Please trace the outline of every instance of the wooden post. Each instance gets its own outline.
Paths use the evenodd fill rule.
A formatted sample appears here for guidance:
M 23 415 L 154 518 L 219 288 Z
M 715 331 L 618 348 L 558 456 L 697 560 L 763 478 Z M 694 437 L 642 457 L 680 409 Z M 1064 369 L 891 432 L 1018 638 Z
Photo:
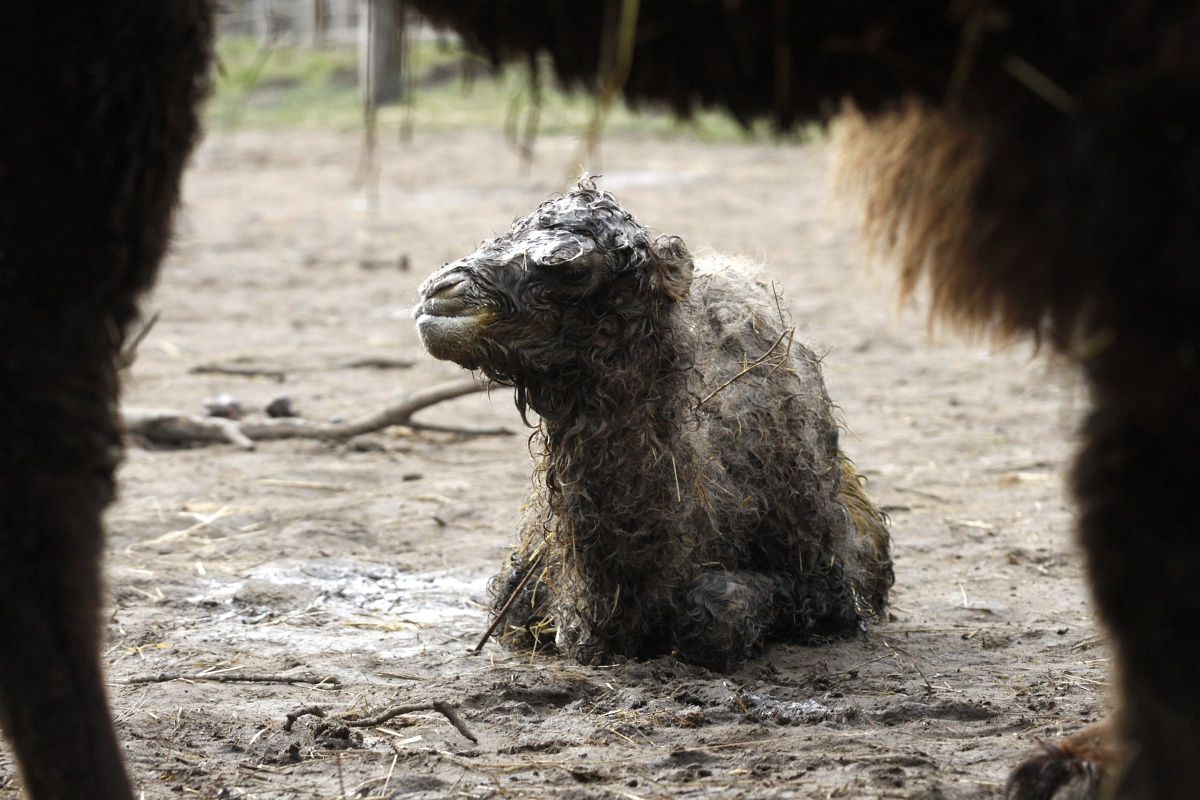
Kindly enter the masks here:
M 354 39 L 346 36 L 357 37 L 357 29 L 358 19 L 363 12 L 356 0 L 328 0 L 329 6 L 328 28 L 336 42 L 340 44 L 350 44 Z
M 273 3 L 269 0 L 252 0 L 250 11 L 255 38 L 260 42 L 265 43 L 273 40 L 276 33 L 276 22 L 274 18 Z
M 290 0 L 287 10 L 293 42 L 298 47 L 321 47 L 325 45 L 329 14 L 329 5 L 327 0 Z
M 402 93 L 402 47 L 400 10 L 396 0 L 365 0 L 359 22 L 359 81 L 365 99 L 377 105 L 400 101 Z

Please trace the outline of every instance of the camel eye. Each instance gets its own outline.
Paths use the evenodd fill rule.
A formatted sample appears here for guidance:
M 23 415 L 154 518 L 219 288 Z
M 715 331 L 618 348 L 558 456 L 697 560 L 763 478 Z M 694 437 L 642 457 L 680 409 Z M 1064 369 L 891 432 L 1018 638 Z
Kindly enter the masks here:
M 588 277 L 590 270 L 585 267 L 575 267 L 555 271 L 555 277 L 561 282 L 568 284 L 578 284 L 583 282 Z

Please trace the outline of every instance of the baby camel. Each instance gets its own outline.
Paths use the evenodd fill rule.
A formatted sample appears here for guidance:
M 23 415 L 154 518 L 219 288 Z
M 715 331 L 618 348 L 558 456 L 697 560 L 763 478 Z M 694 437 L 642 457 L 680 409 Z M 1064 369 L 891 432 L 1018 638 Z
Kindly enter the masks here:
M 549 201 L 468 257 L 446 265 L 424 282 L 415 315 L 423 344 L 433 356 L 481 371 L 493 381 L 514 386 L 521 414 L 532 408 L 540 419 L 532 444 L 536 462 L 532 498 L 510 566 L 492 584 L 494 608 L 506 616 L 505 640 L 512 646 L 550 646 L 586 663 L 671 654 L 719 670 L 754 654 L 766 638 L 808 642 L 855 633 L 882 610 L 893 578 L 885 519 L 864 494 L 861 479 L 838 448 L 838 432 L 815 354 L 793 339 L 774 292 L 728 258 L 697 265 L 679 237 L 652 238 L 609 194 L 585 179 L 569 194 Z

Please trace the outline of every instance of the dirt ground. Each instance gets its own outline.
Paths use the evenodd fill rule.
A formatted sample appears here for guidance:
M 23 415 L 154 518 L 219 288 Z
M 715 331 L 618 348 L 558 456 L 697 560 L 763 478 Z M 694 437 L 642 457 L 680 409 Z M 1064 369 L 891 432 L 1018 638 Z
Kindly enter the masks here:
M 506 426 L 517 435 L 481 437 L 393 428 L 345 443 L 266 442 L 250 453 L 225 444 L 173 447 L 134 442 L 122 472 L 122 500 L 109 513 L 109 675 L 114 710 L 131 772 L 144 797 L 379 798 L 984 798 L 997 797 L 1010 764 L 1029 747 L 1104 713 L 1107 649 L 1091 618 L 1062 481 L 1083 393 L 1024 347 L 1002 352 L 928 332 L 919 307 L 898 312 L 890 275 L 866 267 L 847 214 L 829 199 L 829 146 L 701 143 L 609 136 L 589 168 L 645 224 L 703 246 L 762 259 L 807 341 L 825 354 L 826 381 L 848 427 L 843 442 L 892 520 L 897 581 L 889 620 L 858 640 L 817 647 L 777 645 L 730 674 L 715 674 L 666 659 L 588 669 L 554 657 L 514 655 L 489 642 L 480 656 L 468 653 L 486 627 L 485 584 L 505 555 L 531 470 L 524 430 L 507 390 L 463 398 L 421 411 L 423 422 Z M 202 412 L 205 399 L 230 392 L 252 410 L 285 393 L 305 417 L 353 419 L 374 412 L 406 392 L 459 377 L 458 369 L 423 356 L 410 316 L 417 283 L 565 186 L 579 147 L 573 139 L 544 137 L 527 172 L 498 132 L 421 133 L 407 145 L 384 135 L 377 204 L 355 182 L 361 146 L 352 134 L 246 132 L 208 139 L 190 169 L 178 243 L 148 308 L 162 315 L 140 350 L 125 404 Z M 472 743 L 435 711 L 417 711 L 371 727 L 347 728 L 345 719 L 436 700 L 450 703 L 479 741 Z M 12 758 L 0 753 L 0 798 L 18 793 Z M 195 371 L 205 364 L 282 373 L 255 377 Z M 314 705 L 329 713 L 286 724 L 286 714 Z

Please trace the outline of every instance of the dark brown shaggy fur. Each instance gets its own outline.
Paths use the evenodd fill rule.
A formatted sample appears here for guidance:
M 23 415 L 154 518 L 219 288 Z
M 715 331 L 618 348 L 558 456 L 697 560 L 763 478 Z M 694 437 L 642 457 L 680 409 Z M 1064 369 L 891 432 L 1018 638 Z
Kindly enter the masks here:
M 443 267 L 423 285 L 417 323 L 429 351 L 517 388 L 518 403 L 537 412 L 541 421 L 532 441 L 537 463 L 533 495 L 511 566 L 493 585 L 498 609 L 528 576 L 509 613 L 508 640 L 517 647 L 551 643 L 583 662 L 671 654 L 718 669 L 752 655 L 767 637 L 806 641 L 855 633 L 883 607 L 892 576 L 883 516 L 867 501 L 855 472 L 838 450 L 838 434 L 815 355 L 793 339 L 772 291 L 726 259 L 699 269 L 678 237 L 652 238 L 611 196 L 584 180 L 576 191 L 546 203 L 470 256 Z
M 1035 336 L 1076 361 L 1090 384 L 1093 405 L 1073 474 L 1080 534 L 1099 611 L 1114 635 L 1121 699 L 1116 770 L 1076 796 L 1094 795 L 1098 784 L 1118 798 L 1200 798 L 1200 529 L 1194 509 L 1200 478 L 1200 328 L 1200 6 L 1164 0 L 925 0 L 886 4 L 840 0 L 709 2 L 641 0 L 635 26 L 618 27 L 623 0 L 586 4 L 558 0 L 414 0 L 430 16 L 455 26 L 498 61 L 549 52 L 553 68 L 565 82 L 601 89 L 617 80 L 635 102 L 665 102 L 686 113 L 697 105 L 723 105 L 742 118 L 765 116 L 784 126 L 799 119 L 827 118 L 849 96 L 871 124 L 852 135 L 847 174 L 866 191 L 869 233 L 899 258 L 909 288 L 927 278 L 938 314 L 972 329 Z M 1053 788 L 1030 790 L 1018 780 L 1009 788 L 1011 797 L 1048 798 Z M 1067 746 L 1051 758 L 1093 750 Z M 1066 780 L 1087 770 L 1063 768 Z
M 208 71 L 210 13 L 204 0 L 129 0 L 113 3 L 51 3 L 11 0 L 0 5 L 0 723 L 13 744 L 32 800 L 128 800 L 132 796 L 106 705 L 99 655 L 101 641 L 99 560 L 103 546 L 101 513 L 112 498 L 120 441 L 115 414 L 117 379 L 114 361 L 136 310 L 136 297 L 150 285 L 164 251 L 184 163 L 197 135 L 196 108 Z

